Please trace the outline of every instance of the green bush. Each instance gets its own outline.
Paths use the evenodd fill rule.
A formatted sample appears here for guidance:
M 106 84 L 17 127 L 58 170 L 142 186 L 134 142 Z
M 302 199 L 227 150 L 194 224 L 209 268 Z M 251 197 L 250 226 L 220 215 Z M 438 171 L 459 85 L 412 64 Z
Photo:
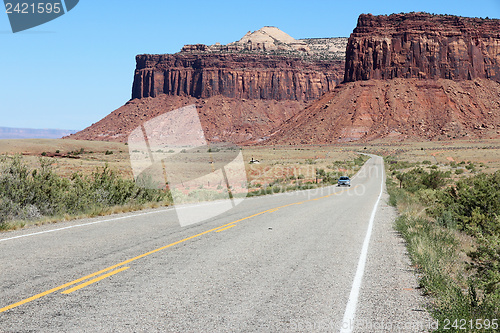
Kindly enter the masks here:
M 416 192 L 421 189 L 438 189 L 445 185 L 450 177 L 451 173 L 435 170 L 431 170 L 429 173 L 419 167 L 411 170 L 407 172 L 403 172 L 395 171 L 394 173 L 396 177 L 400 182 L 400 187 L 405 189 L 412 193 Z
M 433 312 L 434 317 L 442 322 L 444 318 L 454 318 L 472 320 L 479 318 L 498 318 L 500 306 L 500 170 L 493 174 L 481 174 L 458 181 L 448 188 L 442 188 L 449 180 L 450 172 L 433 171 L 429 173 L 417 168 L 406 172 L 394 171 L 393 173 L 400 182 L 400 187 L 390 178 L 387 183 L 390 195 L 389 204 L 393 205 L 416 202 L 427 207 L 429 219 L 402 216 L 396 221 L 397 228 L 408 243 L 408 250 L 414 262 L 419 267 L 422 288 L 435 297 Z M 465 262 L 458 254 L 464 249 L 457 247 L 459 239 L 455 236 L 462 231 L 472 236 L 476 245 L 472 250 L 468 250 L 469 259 Z
M 500 170 L 495 173 L 490 175 L 484 174 L 480 174 L 470 178 L 459 180 L 457 184 L 446 191 L 442 199 L 442 204 L 450 210 L 457 221 L 461 230 L 465 231 L 472 235 L 496 235 L 500 234 L 500 224 L 497 218 L 500 214 Z
M 3 158 L 0 162 L 0 224 L 4 224 L 14 220 L 35 220 L 44 217 L 55 217 L 65 215 L 91 214 L 102 211 L 108 207 L 132 204 L 143 204 L 147 202 L 158 202 L 170 198 L 166 191 L 146 189 L 137 186 L 134 181 L 121 178 L 106 165 L 103 169 L 97 170 L 90 176 L 83 176 L 78 173 L 73 174 L 71 179 L 60 177 L 53 171 L 50 160 L 41 158 L 39 168 L 31 170 L 21 161 L 21 157 L 17 156 L 10 160 Z

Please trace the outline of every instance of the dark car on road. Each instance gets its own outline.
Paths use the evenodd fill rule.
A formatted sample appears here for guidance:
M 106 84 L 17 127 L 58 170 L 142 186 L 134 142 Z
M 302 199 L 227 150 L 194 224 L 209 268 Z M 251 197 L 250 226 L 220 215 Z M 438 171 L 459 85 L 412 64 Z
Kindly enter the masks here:
M 338 186 L 349 186 L 349 187 L 351 186 L 350 179 L 349 177 L 345 176 L 341 176 L 338 180 Z

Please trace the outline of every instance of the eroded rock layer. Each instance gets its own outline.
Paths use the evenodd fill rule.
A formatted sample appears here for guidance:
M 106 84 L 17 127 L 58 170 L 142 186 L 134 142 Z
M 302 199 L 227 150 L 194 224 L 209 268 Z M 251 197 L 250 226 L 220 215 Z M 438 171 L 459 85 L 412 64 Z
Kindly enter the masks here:
M 493 19 L 468 18 L 446 15 L 433 15 L 425 13 L 411 13 L 409 14 L 394 14 L 387 16 L 360 15 L 357 26 L 349 38 L 346 53 L 346 60 L 345 81 L 350 82 L 359 80 L 405 78 L 468 80 L 480 78 L 485 79 L 490 79 L 500 82 L 500 20 Z
M 318 99 L 326 92 L 331 90 L 342 80 L 344 61 L 323 61 L 309 62 L 301 59 L 282 56 L 227 54 L 194 54 L 178 53 L 170 55 L 138 55 L 132 92 L 132 99 L 150 97 L 156 97 L 162 94 L 178 96 L 189 96 L 199 98 L 206 98 L 218 95 L 233 98 L 245 99 L 288 100 L 306 101 Z

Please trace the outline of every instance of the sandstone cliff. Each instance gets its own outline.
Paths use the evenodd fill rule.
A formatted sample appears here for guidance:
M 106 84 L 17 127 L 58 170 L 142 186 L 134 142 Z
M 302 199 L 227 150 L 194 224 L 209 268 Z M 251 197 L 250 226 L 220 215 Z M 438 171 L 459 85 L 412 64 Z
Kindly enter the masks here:
M 385 16 L 361 15 L 348 43 L 345 62 L 336 58 L 344 40 L 338 39 L 297 40 L 270 27 L 246 35 L 239 41 L 225 46 L 196 44 L 184 47 L 182 52 L 170 55 L 138 55 L 131 101 L 99 122 L 70 138 L 126 142 L 129 133 L 140 124 L 161 114 L 189 104 L 196 104 L 208 140 L 245 144 L 255 142 L 269 144 L 322 144 L 367 141 L 380 138 L 429 140 L 463 138 L 500 137 L 500 21 L 414 13 Z M 346 82 L 338 85 L 343 77 Z
M 467 18 L 447 15 L 433 15 L 425 13 L 411 13 L 409 14 L 394 14 L 387 16 L 360 15 L 357 26 L 349 38 L 346 54 L 345 82 L 349 82 L 358 80 L 404 78 L 467 80 L 479 78 L 492 79 L 500 83 L 500 20 L 492 19 Z
M 344 63 L 340 61 L 321 61 L 311 62 L 292 57 L 251 54 L 201 54 L 179 53 L 170 55 L 138 55 L 132 92 L 132 99 L 150 97 L 156 97 L 162 94 L 178 96 L 189 96 L 199 98 L 206 98 L 218 95 L 234 98 L 246 99 L 287 100 L 307 101 L 317 99 L 326 92 L 331 90 L 342 80 Z

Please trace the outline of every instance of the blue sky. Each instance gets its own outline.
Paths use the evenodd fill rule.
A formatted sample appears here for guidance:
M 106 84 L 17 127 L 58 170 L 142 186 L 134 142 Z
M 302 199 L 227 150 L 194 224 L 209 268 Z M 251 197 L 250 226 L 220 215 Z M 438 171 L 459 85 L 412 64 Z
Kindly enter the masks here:
M 237 40 L 250 30 L 256 30 L 266 25 L 276 26 L 294 38 L 350 36 L 360 13 L 385 14 L 415 11 L 476 17 L 500 18 L 500 0 L 382 1 L 365 0 L 349 1 L 325 1 L 319 0 L 299 1 L 290 0 L 284 1 L 233 1 L 105 0 L 106 1 L 80 0 L 79 4 L 67 14 L 51 22 L 24 32 L 12 34 L 6 13 L 0 13 L 1 66 L 0 83 L 0 127 L 53 128 L 80 130 L 99 120 L 130 99 L 135 61 L 135 55 L 146 53 L 175 53 L 185 44 L 203 43 L 208 44 L 219 42 L 223 44 Z

